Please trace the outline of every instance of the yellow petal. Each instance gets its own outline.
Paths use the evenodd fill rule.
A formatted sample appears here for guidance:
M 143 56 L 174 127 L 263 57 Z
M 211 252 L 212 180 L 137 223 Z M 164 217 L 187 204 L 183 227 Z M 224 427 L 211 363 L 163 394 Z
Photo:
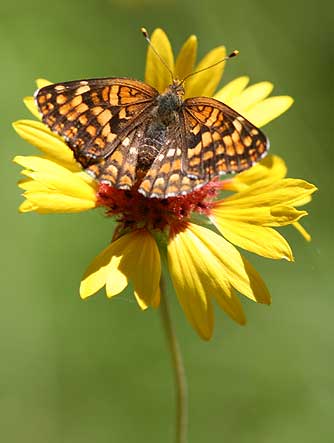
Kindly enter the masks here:
M 224 310 L 226 314 L 236 322 L 241 325 L 246 324 L 246 318 L 241 303 L 231 286 L 228 301 L 225 295 L 222 291 L 218 291 L 214 292 L 215 299 L 223 310 Z
M 96 190 L 98 189 L 98 182 L 91 176 L 86 172 L 82 170 L 81 171 L 75 172 L 73 173 L 76 175 L 77 175 L 84 181 Z
M 157 292 L 159 288 L 161 273 L 161 264 L 159 251 L 156 242 L 150 233 L 144 229 L 139 230 L 127 235 L 126 241 L 130 246 L 122 252 L 119 245 L 118 253 L 123 255 L 118 267 L 119 271 L 123 273 L 133 285 L 134 289 L 134 293 L 140 307 L 144 309 L 149 306 L 157 303 Z
M 311 240 L 311 236 L 306 230 L 299 222 L 296 222 L 292 224 L 298 232 L 303 236 L 306 241 L 310 242 Z
M 286 240 L 276 231 L 271 228 L 238 221 L 225 219 L 215 216 L 217 217 L 212 217 L 212 221 L 228 241 L 246 250 L 268 258 L 277 259 L 285 259 L 289 261 L 293 261 L 293 255 L 290 247 Z
M 160 304 L 161 294 L 160 287 L 158 287 L 156 291 L 156 292 L 152 298 L 151 302 L 151 306 L 154 308 L 157 308 Z
M 58 174 L 56 173 L 52 174 L 45 172 L 39 172 L 30 172 L 28 176 L 37 182 L 41 183 L 42 187 L 46 185 L 50 192 L 54 192 L 72 197 L 86 200 L 92 202 L 93 208 L 96 204 L 96 195 L 95 190 L 84 181 L 77 176 L 73 174 L 72 176 L 65 176 L 62 174 Z
M 139 297 L 138 298 L 138 294 L 134 293 L 135 298 L 139 307 L 143 310 L 144 310 L 148 309 L 149 305 L 145 303 L 145 301 Z
M 159 92 L 163 92 L 172 82 L 171 76 L 167 69 L 157 55 L 153 51 L 149 45 L 147 51 L 145 78 L 145 82 L 156 88 Z M 152 44 L 160 56 L 165 61 L 171 72 L 174 72 L 174 58 L 172 48 L 167 36 L 163 30 L 158 27 L 153 33 L 151 39 Z
M 294 101 L 291 97 L 287 96 L 273 96 L 275 97 L 270 97 L 258 103 L 249 109 L 244 112 L 243 115 L 246 118 L 256 126 L 261 127 L 278 117 L 289 109 L 292 105 Z
M 196 60 L 197 52 L 197 38 L 195 35 L 191 35 L 186 41 L 182 47 L 178 55 L 175 65 L 175 70 L 174 74 L 175 78 L 181 80 L 185 78 L 189 74 L 193 71 L 194 65 Z
M 294 206 L 297 202 L 302 200 L 313 193 L 318 189 L 315 186 L 303 180 L 286 178 L 286 179 L 277 180 L 276 182 L 265 184 L 261 182 L 255 184 L 240 192 L 227 197 L 224 201 L 224 207 L 230 206 L 228 207 L 236 206 L 245 208 L 247 207 L 251 208 L 264 206 L 271 207 L 278 205 L 290 206 Z
M 18 164 L 27 169 L 20 172 L 24 174 L 29 173 L 34 170 L 38 170 L 52 173 L 56 171 L 62 172 L 66 173 L 66 169 L 58 165 L 51 160 L 47 160 L 39 156 L 14 156 L 13 162 Z
M 283 226 L 295 223 L 303 217 L 308 215 L 307 211 L 301 211 L 289 206 L 278 205 L 271 208 L 270 212 L 272 218 L 268 218 L 266 222 L 261 224 L 269 226 L 276 227 Z
M 24 195 L 37 212 L 41 214 L 56 213 L 73 213 L 85 211 L 93 208 L 96 206 L 94 201 L 80 198 L 73 197 L 68 195 L 62 194 L 55 192 L 31 192 L 27 191 Z
M 272 92 L 273 88 L 273 84 L 267 81 L 263 81 L 252 85 L 243 90 L 240 95 L 236 96 L 227 103 L 234 109 L 238 112 L 243 115 L 252 107 L 257 103 L 262 101 Z
M 61 138 L 51 132 L 43 123 L 31 120 L 20 120 L 13 123 L 13 126 L 18 135 L 28 142 L 36 147 L 49 156 L 56 159 L 66 166 L 70 165 L 73 170 L 79 171 L 81 168 L 79 164 L 75 160 L 71 150 L 64 142 Z
M 119 294 L 127 287 L 129 280 L 128 276 L 119 270 L 119 266 L 122 259 L 122 255 L 118 256 L 114 256 L 111 260 L 106 279 L 106 293 L 108 298 L 111 298 Z
M 205 270 L 201 269 L 196 260 L 196 251 L 191 251 L 192 243 L 191 233 L 187 231 L 176 234 L 168 243 L 168 267 L 178 299 L 185 313 L 188 320 L 201 337 L 207 340 L 211 338 L 213 327 L 213 312 L 208 292 L 209 288 L 208 277 L 205 276 Z
M 287 168 L 285 163 L 283 159 L 277 156 L 271 155 L 266 156 L 262 161 L 251 168 L 237 175 L 231 179 L 225 180 L 223 189 L 228 190 L 237 191 L 241 191 L 248 188 L 248 187 L 261 181 L 263 186 L 269 184 L 285 177 L 287 172 Z
M 207 296 L 214 297 L 229 316 L 234 320 L 240 324 L 245 324 L 245 317 L 240 302 L 236 297 L 230 282 L 222 272 L 221 263 L 217 260 L 216 256 L 212 254 L 209 248 L 190 230 L 178 234 L 183 236 L 183 245 L 185 250 L 187 250 L 189 257 L 193 262 L 205 289 Z
M 246 87 L 249 82 L 250 78 L 246 76 L 242 76 L 235 79 L 228 83 L 222 88 L 214 95 L 214 98 L 228 105 L 235 97 L 240 95 L 241 93 Z
M 96 200 L 96 192 L 95 187 L 93 187 L 83 180 L 82 180 L 80 176 L 75 174 L 63 167 L 49 160 L 36 156 L 16 156 L 13 161 L 32 171 L 30 172 L 24 171 L 25 175 L 47 186 L 52 191 L 56 191 L 63 194 L 77 198 L 88 200 L 95 204 Z
M 121 255 L 115 255 L 118 246 L 117 242 L 123 238 L 121 238 L 107 247 L 95 258 L 86 271 L 82 279 L 80 287 L 80 296 L 84 299 L 95 293 L 105 285 L 109 275 L 109 282 L 110 284 L 112 279 L 113 291 L 109 291 L 109 296 L 122 292 L 128 284 L 127 279 L 117 268 L 121 259 Z M 124 237 L 123 242 L 124 244 Z
M 23 179 L 18 182 L 18 187 L 26 191 L 47 191 L 49 190 L 48 186 L 29 178 L 25 179 Z M 31 171 L 23 171 L 24 174 L 24 172 L 27 173 Z
M 22 202 L 19 207 L 19 212 L 23 213 L 35 211 L 38 209 L 38 206 L 33 204 L 33 203 L 28 200 L 26 200 Z
M 52 84 L 53 83 L 43 78 L 39 78 L 37 79 L 36 80 L 36 84 L 38 89 L 39 89 Z
M 221 79 L 224 70 L 225 62 L 219 64 L 193 76 L 186 81 L 185 90 L 185 97 L 191 97 L 202 96 L 211 97 L 215 91 Z M 224 46 L 220 46 L 210 51 L 199 63 L 195 68 L 194 71 L 198 71 L 214 64 L 223 59 L 226 55 L 226 50 Z
M 302 198 L 298 199 L 294 204 L 296 206 L 303 206 L 307 204 L 311 201 L 312 201 L 312 197 L 311 195 L 307 195 Z
M 214 217 L 218 219 L 243 222 L 244 223 L 250 223 L 258 225 L 275 227 L 287 225 L 297 221 L 303 216 L 307 215 L 307 211 L 301 211 L 289 206 L 278 205 L 271 207 L 266 206 L 258 207 L 251 207 L 225 206 L 225 200 L 219 200 L 214 203 L 211 213 Z
M 244 259 L 235 247 L 219 235 L 208 229 L 198 225 L 193 224 L 189 224 L 189 228 L 211 252 L 216 258 L 221 265 L 221 273 L 230 283 L 237 290 L 254 301 L 270 304 L 270 296 L 267 288 L 261 277 L 245 258 Z
M 74 158 L 69 162 L 67 162 L 56 157 L 51 155 L 42 155 L 44 156 L 40 156 L 40 157 L 53 162 L 54 163 L 65 168 L 75 174 L 82 175 L 80 176 L 85 177 L 85 181 L 89 182 L 90 183 L 95 182 L 96 184 L 96 180 L 83 170 L 81 165 Z
M 41 120 L 41 116 L 35 103 L 34 98 L 35 97 L 29 96 L 28 96 L 24 98 L 23 101 L 25 105 L 28 109 L 34 116 L 40 120 Z
M 208 247 L 190 230 L 178 234 L 183 236 L 184 249 L 188 252 L 189 258 L 193 261 L 195 272 L 197 272 L 203 285 L 207 297 L 214 297 L 220 306 L 233 320 L 242 325 L 245 324 L 246 320 L 241 304 L 235 293 L 231 284 L 223 272 L 222 265 Z M 192 277 L 195 275 L 192 272 Z

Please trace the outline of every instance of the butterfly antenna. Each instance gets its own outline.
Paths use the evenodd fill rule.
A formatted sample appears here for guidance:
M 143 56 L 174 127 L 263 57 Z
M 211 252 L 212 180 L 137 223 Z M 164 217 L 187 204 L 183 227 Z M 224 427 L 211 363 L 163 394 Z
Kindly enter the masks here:
M 190 77 L 194 75 L 216 66 L 217 65 L 226 61 L 238 55 L 239 53 L 239 51 L 238 50 L 234 50 L 232 53 L 215 63 L 209 66 L 189 74 L 182 80 L 181 84 L 182 84 Z
M 174 77 L 172 72 L 165 60 L 163 59 L 157 51 L 152 44 L 147 30 L 145 30 L 147 29 L 143 27 L 142 26 L 141 31 L 148 44 L 153 51 L 160 60 L 165 67 L 166 67 L 169 72 L 171 76 L 172 82 L 174 79 Z

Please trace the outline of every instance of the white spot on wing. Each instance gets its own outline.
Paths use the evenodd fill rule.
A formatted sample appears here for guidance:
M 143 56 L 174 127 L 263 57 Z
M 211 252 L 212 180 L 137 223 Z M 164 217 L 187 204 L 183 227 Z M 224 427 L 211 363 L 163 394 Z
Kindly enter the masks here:
M 122 145 L 125 147 L 129 146 L 130 142 L 130 141 L 129 137 L 127 137 L 122 141 Z
M 76 89 L 75 94 L 78 95 L 82 94 L 89 91 L 90 89 L 91 88 L 87 85 L 84 85 L 80 86 L 80 87 Z
M 240 122 L 239 118 L 236 118 L 233 122 L 234 127 L 236 128 L 238 132 L 241 132 L 242 128 L 242 124 Z
M 167 157 L 173 157 L 175 153 L 176 150 L 172 148 L 170 149 L 169 149 L 167 153 Z

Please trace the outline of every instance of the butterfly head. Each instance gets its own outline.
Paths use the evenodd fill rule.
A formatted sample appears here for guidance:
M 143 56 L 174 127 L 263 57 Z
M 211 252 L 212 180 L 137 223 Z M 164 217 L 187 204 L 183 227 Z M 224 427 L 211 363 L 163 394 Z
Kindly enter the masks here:
M 172 93 L 176 94 L 181 100 L 185 93 L 183 82 L 177 79 L 173 79 L 173 83 L 168 87 L 166 92 L 169 91 Z

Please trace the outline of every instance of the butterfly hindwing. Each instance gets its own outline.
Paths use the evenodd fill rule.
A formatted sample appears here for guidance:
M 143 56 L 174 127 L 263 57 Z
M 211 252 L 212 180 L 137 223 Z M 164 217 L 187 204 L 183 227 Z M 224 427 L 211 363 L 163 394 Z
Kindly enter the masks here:
M 191 175 L 205 176 L 207 181 L 217 175 L 242 171 L 250 167 L 266 155 L 269 145 L 269 141 L 263 133 L 246 119 L 226 105 L 214 99 L 198 97 L 185 100 L 183 109 L 187 136 L 187 172 Z
M 187 163 L 186 130 L 183 114 L 179 113 L 175 121 L 167 128 L 163 143 L 160 150 L 148 171 L 142 181 L 138 190 L 139 192 L 148 197 L 165 198 L 187 194 L 206 182 L 205 176 L 193 175 L 188 173 Z
M 86 171 L 100 182 L 102 183 L 106 183 L 116 188 L 126 190 L 131 189 L 135 184 L 137 179 L 138 145 L 134 142 L 140 131 L 140 126 L 132 130 L 127 136 L 120 139 L 120 142 L 111 154 L 104 158 L 98 159 L 86 168 Z
M 119 78 L 108 78 L 104 79 L 96 79 L 53 84 L 40 89 L 35 94 L 36 102 L 41 113 L 43 122 L 47 124 L 51 130 L 62 136 L 73 151 L 75 157 L 85 168 L 97 159 L 107 157 L 120 142 L 119 138 L 125 135 L 133 129 L 134 124 L 138 125 L 145 116 L 147 110 L 152 106 L 152 102 L 158 94 L 155 89 L 144 83 L 134 80 Z

